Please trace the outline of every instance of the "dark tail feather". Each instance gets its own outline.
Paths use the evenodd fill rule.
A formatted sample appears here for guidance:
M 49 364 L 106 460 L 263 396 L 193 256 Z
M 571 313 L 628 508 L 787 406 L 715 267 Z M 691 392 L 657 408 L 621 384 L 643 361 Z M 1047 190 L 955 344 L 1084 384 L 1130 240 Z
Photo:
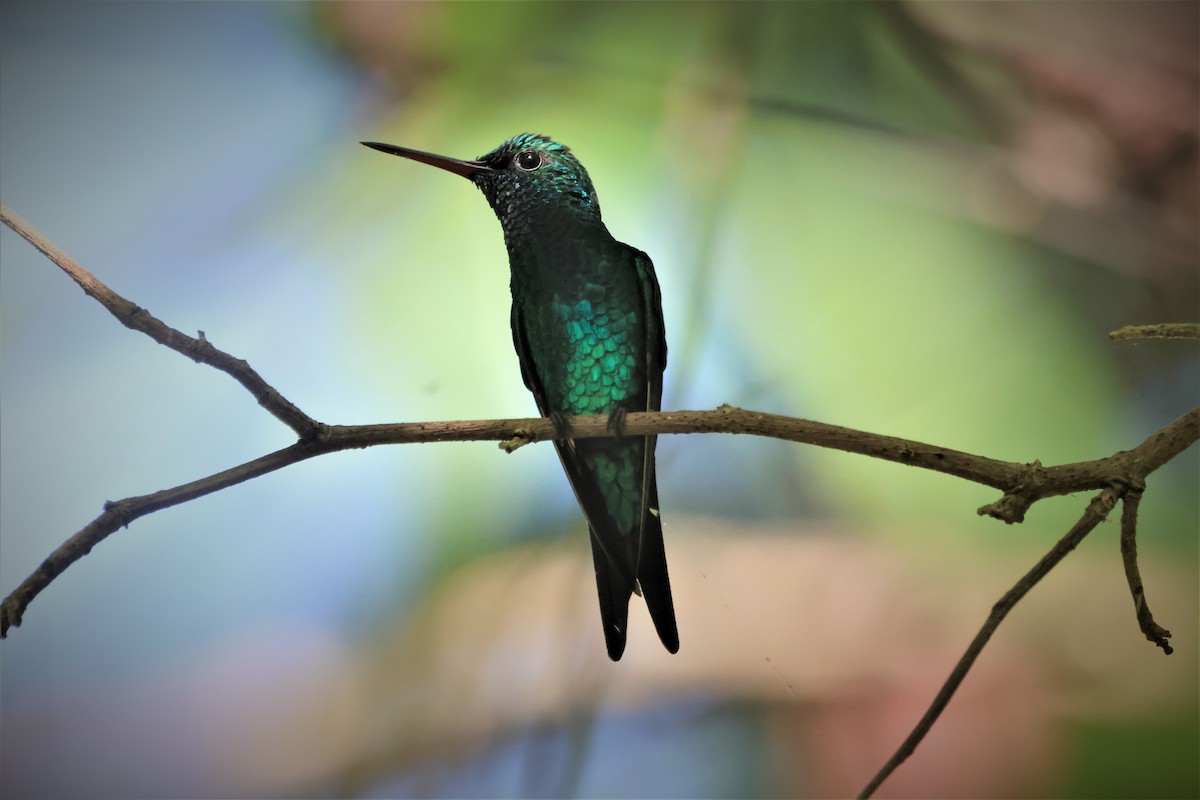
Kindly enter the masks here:
M 633 580 L 616 568 L 602 549 L 595 533 L 589 530 L 592 548 L 600 610 L 608 655 L 614 661 L 618 661 L 622 657 L 626 644 L 629 599 L 634 589 Z
M 638 563 L 638 581 L 654 625 L 664 647 L 671 653 L 678 652 L 679 642 L 672 596 L 668 574 L 656 487 L 651 476 L 648 506 L 644 517 L 640 556 Z

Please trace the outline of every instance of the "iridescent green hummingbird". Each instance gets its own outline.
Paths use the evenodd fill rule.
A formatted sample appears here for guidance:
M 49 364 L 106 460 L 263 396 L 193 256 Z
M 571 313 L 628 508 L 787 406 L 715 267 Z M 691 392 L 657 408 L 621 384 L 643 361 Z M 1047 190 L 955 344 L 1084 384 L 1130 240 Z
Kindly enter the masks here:
M 368 147 L 428 164 L 468 178 L 482 191 L 501 223 L 510 260 L 512 305 L 511 328 L 523 378 L 541 414 L 552 418 L 561 437 L 569 435 L 568 416 L 605 414 L 618 434 L 628 411 L 659 411 L 667 353 L 659 287 L 648 255 L 613 238 L 602 221 L 596 194 L 586 170 L 566 146 L 540 135 L 518 135 L 475 161 L 460 160 L 387 144 L 363 142 Z M 664 548 L 655 475 L 655 437 L 622 437 L 554 441 L 559 455 L 589 526 L 602 622 L 609 657 L 619 661 L 625 648 L 629 599 L 634 592 L 643 595 L 659 637 L 669 652 L 677 652 L 679 644 Z

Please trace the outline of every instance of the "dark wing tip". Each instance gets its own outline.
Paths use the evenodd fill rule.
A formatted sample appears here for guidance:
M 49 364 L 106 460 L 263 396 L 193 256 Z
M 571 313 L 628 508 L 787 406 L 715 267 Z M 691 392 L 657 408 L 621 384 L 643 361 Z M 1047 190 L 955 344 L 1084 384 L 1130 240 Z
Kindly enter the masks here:
M 616 630 L 610 632 L 606 630 L 606 646 L 608 655 L 611 660 L 615 662 L 620 661 L 623 655 L 626 645 L 626 637 L 622 631 Z

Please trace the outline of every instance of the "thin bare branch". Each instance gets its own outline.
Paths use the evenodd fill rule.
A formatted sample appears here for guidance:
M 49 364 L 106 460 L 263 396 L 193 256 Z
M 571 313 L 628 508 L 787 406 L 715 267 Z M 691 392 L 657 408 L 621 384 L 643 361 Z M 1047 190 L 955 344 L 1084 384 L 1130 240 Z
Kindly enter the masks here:
M 106 502 L 102 513 L 58 547 L 11 593 L 0 604 L 0 639 L 5 637 L 10 626 L 19 626 L 29 603 L 70 565 L 89 553 L 94 546 L 119 529 L 150 513 L 189 501 L 303 460 L 320 452 L 309 452 L 305 441 L 230 469 L 169 489 L 141 496 Z
M 1108 333 L 1110 340 L 1151 339 L 1173 338 L 1178 339 L 1200 339 L 1200 323 L 1166 323 L 1162 324 L 1127 326 Z
M 1121 489 L 1112 486 L 1094 497 L 1077 523 L 999 600 L 935 697 L 929 708 L 903 743 L 860 793 L 859 798 L 869 798 L 889 776 L 912 754 L 944 710 L 992 635 L 1014 606 L 1100 523 L 1106 518 L 1121 495 Z
M 0 203 L 0 220 L 19 234 L 71 277 L 84 291 L 107 309 L 122 325 L 145 334 L 160 344 L 178 352 L 199 363 L 204 363 L 230 375 L 252 394 L 260 405 L 293 430 L 302 439 L 316 435 L 320 424 L 302 412 L 259 376 L 246 361 L 219 350 L 207 341 L 202 331 L 194 338 L 168 326 L 140 307 L 113 291 L 90 272 L 71 258 L 5 204 Z

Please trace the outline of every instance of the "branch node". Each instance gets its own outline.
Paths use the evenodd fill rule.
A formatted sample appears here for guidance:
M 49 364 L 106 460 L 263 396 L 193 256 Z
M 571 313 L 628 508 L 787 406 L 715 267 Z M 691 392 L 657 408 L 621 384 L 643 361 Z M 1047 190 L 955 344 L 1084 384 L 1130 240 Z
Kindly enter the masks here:
M 299 433 L 298 441 L 302 444 L 310 444 L 327 441 L 331 438 L 332 433 L 332 429 L 330 425 L 314 420 L 312 420 L 310 425 L 305 426 Z
M 134 518 L 129 512 L 128 502 L 124 500 L 120 501 L 105 501 L 103 505 L 103 509 L 105 513 L 111 515 L 116 521 L 119 528 L 127 528 Z
M 524 428 L 515 430 L 515 434 L 512 438 L 498 442 L 498 446 L 509 454 L 524 446 L 537 441 L 536 436 L 530 431 Z
M 1140 502 L 1140 495 L 1144 492 L 1146 487 L 1144 478 L 1140 472 L 1132 469 L 1125 469 L 1122 473 L 1112 478 L 1110 486 L 1120 493 L 1123 500 L 1129 500 L 1134 494 L 1139 498 L 1133 502 Z
M 1024 515 L 1032 504 L 1033 498 L 1014 491 L 1005 494 L 999 501 L 977 508 L 977 514 L 981 516 L 988 516 L 1008 524 L 1020 523 L 1024 521 Z
M 179 352 L 197 363 L 205 363 L 205 357 L 208 352 L 216 349 L 207 340 L 203 331 L 198 331 L 198 337 L 194 338 L 190 337 L 184 337 L 185 341 Z
M 1006 491 L 1000 500 L 977 509 L 977 514 L 982 516 L 986 515 L 1009 524 L 1020 523 L 1024 521 L 1025 514 L 1031 506 L 1043 496 L 1043 490 L 1046 480 L 1046 469 L 1038 459 L 1025 465 L 1020 481 Z

